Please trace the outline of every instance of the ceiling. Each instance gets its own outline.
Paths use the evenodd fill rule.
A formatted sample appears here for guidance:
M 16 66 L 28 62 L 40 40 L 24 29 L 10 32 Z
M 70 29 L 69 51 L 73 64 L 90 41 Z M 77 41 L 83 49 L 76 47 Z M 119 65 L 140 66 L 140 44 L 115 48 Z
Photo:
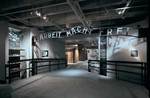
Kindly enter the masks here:
M 121 26 L 137 22 L 145 19 L 148 15 L 148 0 L 2 0 L 4 1 L 0 1 L 0 19 L 4 19 L 9 21 L 9 23 L 14 24 L 20 27 L 21 28 L 26 28 L 35 27 L 42 31 L 58 31 L 67 29 L 77 25 L 81 25 L 89 28 L 93 27 L 97 27 L 97 28 L 101 27 L 120 26 Z

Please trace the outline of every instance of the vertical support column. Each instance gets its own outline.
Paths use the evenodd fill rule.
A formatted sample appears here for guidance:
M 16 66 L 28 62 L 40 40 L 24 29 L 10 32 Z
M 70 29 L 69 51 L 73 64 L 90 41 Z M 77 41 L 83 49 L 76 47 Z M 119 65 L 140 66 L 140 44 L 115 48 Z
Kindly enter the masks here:
M 107 73 L 107 30 L 103 30 L 105 31 L 101 32 L 100 43 L 100 73 L 101 75 L 105 75 L 106 77 Z
M 36 69 L 35 66 L 35 62 L 32 58 L 32 75 L 35 75 L 36 71 L 34 70 Z
M 144 63 L 142 63 L 141 66 L 141 85 L 144 84 Z
M 33 59 L 35 58 L 34 55 L 34 51 L 35 43 L 35 39 L 33 35 L 32 38 L 32 75 L 38 74 L 37 73 L 37 67 L 36 69 L 37 65 L 36 66 L 37 62 Z
M 8 53 L 9 53 L 8 49 L 9 45 L 8 47 L 9 43 L 8 34 L 9 31 L 8 30 L 8 25 L 7 21 L 0 21 L 0 83 L 6 83 L 6 73 L 7 73 L 5 68 L 7 68 L 5 66 L 7 65 L 5 65 L 8 61 Z
M 67 59 L 65 59 L 65 65 L 66 69 L 68 65 L 67 63 Z
M 150 37 L 149 28 L 147 32 L 146 31 L 147 35 L 147 70 L 146 68 L 147 75 L 146 79 L 147 77 L 146 81 L 146 84 L 148 88 L 149 92 L 149 98 L 150 96 Z

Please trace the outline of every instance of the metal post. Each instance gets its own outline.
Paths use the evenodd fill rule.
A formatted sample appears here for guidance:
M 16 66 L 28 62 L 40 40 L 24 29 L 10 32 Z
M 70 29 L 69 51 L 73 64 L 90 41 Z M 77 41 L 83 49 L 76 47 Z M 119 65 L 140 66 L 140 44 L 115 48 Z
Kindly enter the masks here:
M 8 78 L 8 82 L 11 83 L 11 75 L 10 68 L 10 64 L 9 62 L 8 69 L 8 75 L 9 73 Z
M 142 63 L 141 66 L 141 84 L 145 83 L 144 82 L 144 77 L 143 79 L 144 72 L 143 74 L 144 70 L 143 72 L 144 68 L 144 63 Z
M 90 65 L 90 61 L 88 61 L 88 72 L 91 72 Z
M 49 61 L 49 71 L 51 71 L 51 61 Z

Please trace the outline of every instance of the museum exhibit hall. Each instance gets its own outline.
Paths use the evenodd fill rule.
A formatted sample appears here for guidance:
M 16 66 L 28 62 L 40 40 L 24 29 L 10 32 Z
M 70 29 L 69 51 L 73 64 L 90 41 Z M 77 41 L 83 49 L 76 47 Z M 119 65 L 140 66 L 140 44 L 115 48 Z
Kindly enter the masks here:
M 149 20 L 149 0 L 1 0 L 0 3 L 0 98 L 150 98 L 150 43 Z

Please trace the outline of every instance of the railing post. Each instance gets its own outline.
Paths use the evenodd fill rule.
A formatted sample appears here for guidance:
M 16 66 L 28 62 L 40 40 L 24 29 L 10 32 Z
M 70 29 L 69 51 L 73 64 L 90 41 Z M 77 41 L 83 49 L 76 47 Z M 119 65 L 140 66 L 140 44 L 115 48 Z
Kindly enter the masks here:
M 37 73 L 37 61 L 36 61 L 32 59 L 32 75 L 38 74 Z
M 116 67 L 118 67 L 117 63 L 115 63 L 115 67 L 116 79 L 119 80 L 118 72 L 118 68 Z
M 65 66 L 67 67 L 68 66 L 67 63 L 67 59 L 65 59 Z
M 144 83 L 146 87 L 147 85 L 147 65 L 148 64 L 144 63 Z
M 98 61 L 99 65 L 99 73 L 100 75 L 102 70 L 101 69 L 102 65 L 101 67 L 101 61 L 100 60 Z
M 90 61 L 88 59 L 88 72 L 91 72 L 90 65 Z
M 143 84 L 144 83 L 143 72 L 144 63 L 142 63 L 141 66 L 141 84 Z
M 57 63 L 58 61 L 57 68 L 58 69 L 60 69 L 60 60 L 58 58 Z M 56 63 L 56 62 L 55 61 L 55 63 Z
M 51 71 L 51 61 L 49 59 L 49 71 Z
M 35 66 L 35 73 L 38 74 L 38 64 L 37 66 L 38 62 L 39 61 L 36 61 Z
M 10 66 L 10 62 L 8 65 L 8 82 L 10 85 L 11 81 L 11 77 Z

